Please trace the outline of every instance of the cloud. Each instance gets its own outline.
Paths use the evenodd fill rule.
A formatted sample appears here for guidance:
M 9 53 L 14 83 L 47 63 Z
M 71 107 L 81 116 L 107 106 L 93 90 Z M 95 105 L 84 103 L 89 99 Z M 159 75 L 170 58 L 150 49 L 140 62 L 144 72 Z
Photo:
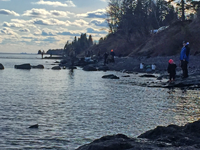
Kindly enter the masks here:
M 72 13 L 67 11 L 62 11 L 54 10 L 48 11 L 44 9 L 39 9 L 33 8 L 33 9 L 25 11 L 23 15 L 23 16 L 36 17 L 44 18 L 51 17 L 62 17 L 69 18 L 69 15 L 76 16 Z
M 4 27 L 6 28 L 4 28 L 1 30 L 0 31 L 2 34 L 9 35 L 17 35 L 12 29 L 8 28 Z
M 52 43 L 59 41 L 60 40 L 55 39 L 57 38 L 51 37 L 47 37 L 49 38 L 46 38 L 40 41 L 42 41 Z
M 26 28 L 18 30 L 21 32 L 30 32 L 30 30 Z
M 103 30 L 98 30 L 91 28 L 87 28 L 87 33 L 94 33 L 103 34 L 107 34 L 107 32 Z
M 7 27 L 13 27 L 17 28 L 24 27 L 24 25 L 22 24 L 16 23 L 12 23 L 4 22 L 2 26 Z
M 76 20 L 73 22 L 68 23 L 71 25 L 80 27 L 87 26 L 89 23 L 84 20 L 80 19 L 81 20 Z
M 0 14 L 4 15 L 8 15 L 21 16 L 19 14 L 13 11 L 8 10 L 4 9 L 0 9 Z
M 105 20 L 92 20 L 91 19 L 90 24 L 93 24 L 97 26 L 103 27 L 107 27 L 108 25 L 107 21 Z
M 50 18 L 52 19 L 37 19 L 29 20 L 28 22 L 33 24 L 42 25 L 46 25 L 55 26 L 62 25 L 66 26 L 66 22 L 58 20 L 59 19 L 54 19 Z
M 64 3 L 62 3 L 58 1 L 51 2 L 53 1 L 47 1 L 41 0 L 37 2 L 33 2 L 32 4 L 43 5 L 49 5 L 55 7 L 76 7 L 74 3 L 70 0 L 69 0 Z
M 106 14 L 106 10 L 104 9 L 97 9 L 99 10 L 89 12 L 82 14 L 77 14 L 77 17 L 91 18 L 106 18 L 107 17 Z

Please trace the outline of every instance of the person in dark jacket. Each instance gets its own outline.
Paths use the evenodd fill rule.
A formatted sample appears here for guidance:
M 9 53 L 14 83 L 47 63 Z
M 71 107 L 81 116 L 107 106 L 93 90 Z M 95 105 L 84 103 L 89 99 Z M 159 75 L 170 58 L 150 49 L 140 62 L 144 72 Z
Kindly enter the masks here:
M 175 80 L 176 72 L 177 64 L 176 66 L 175 62 L 171 59 L 170 58 L 167 70 L 169 74 L 169 82 L 173 82 Z
M 108 53 L 106 51 L 103 56 L 104 58 L 104 67 L 107 63 L 108 65 L 108 59 L 107 61 L 108 57 Z
M 183 78 L 187 78 L 188 76 L 188 69 L 189 57 L 190 53 L 189 42 L 183 41 L 183 46 L 181 50 L 180 57 L 180 61 L 183 74 Z

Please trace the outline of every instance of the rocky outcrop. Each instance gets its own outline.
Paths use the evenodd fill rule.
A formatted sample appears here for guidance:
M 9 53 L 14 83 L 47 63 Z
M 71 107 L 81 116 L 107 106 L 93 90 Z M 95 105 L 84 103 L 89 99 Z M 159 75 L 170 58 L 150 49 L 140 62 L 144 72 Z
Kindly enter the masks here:
M 0 70 L 3 70 L 4 68 L 4 67 L 0 62 Z
M 39 69 L 44 69 L 44 66 L 42 65 L 38 65 L 36 66 L 31 66 L 32 68 Z
M 52 67 L 52 70 L 61 70 L 61 67 L 59 66 L 56 66 Z
M 200 149 L 200 120 L 195 122 L 186 124 L 185 126 L 170 125 L 166 127 L 160 126 L 152 130 L 150 130 L 142 134 L 136 138 L 130 138 L 122 134 L 107 136 L 105 136 L 99 139 L 93 141 L 92 143 L 88 144 L 82 146 L 75 150 L 150 150 L 148 149 L 155 150 L 178 150 L 176 149 L 183 150 L 195 150 Z
M 17 69 L 31 69 L 31 65 L 29 64 L 23 64 L 21 65 L 15 65 L 14 67 Z
M 110 75 L 106 75 L 102 76 L 102 78 L 111 79 L 118 79 L 120 78 L 115 75 L 111 74 Z

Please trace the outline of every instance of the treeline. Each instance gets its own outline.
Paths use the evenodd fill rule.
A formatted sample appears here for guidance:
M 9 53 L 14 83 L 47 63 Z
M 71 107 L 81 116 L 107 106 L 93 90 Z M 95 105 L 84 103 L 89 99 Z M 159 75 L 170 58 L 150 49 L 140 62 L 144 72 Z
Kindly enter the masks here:
M 64 50 L 65 54 L 69 55 L 72 51 L 76 53 L 76 55 L 81 53 L 85 51 L 87 49 L 93 45 L 93 40 L 91 35 L 89 35 L 88 39 L 86 34 L 85 32 L 85 34 L 81 34 L 81 36 L 77 39 L 76 35 L 74 39 L 71 43 L 68 40 L 64 47 Z
M 145 36 L 149 34 L 151 30 L 156 29 L 157 29 L 162 26 L 167 26 L 176 21 L 180 18 L 181 20 L 185 20 L 185 11 L 187 11 L 187 13 L 191 12 L 191 14 L 187 15 L 188 19 L 190 19 L 194 17 L 194 13 L 199 9 L 199 1 L 195 1 L 189 0 L 186 1 L 182 0 L 179 2 L 177 2 L 173 0 L 165 1 L 167 0 L 110 0 L 109 3 L 107 12 L 108 16 L 108 21 L 109 29 L 110 33 L 117 33 L 115 32 L 122 33 L 127 39 L 127 41 L 131 39 L 131 34 L 139 35 L 143 35 Z M 173 6 L 172 4 L 173 1 Z

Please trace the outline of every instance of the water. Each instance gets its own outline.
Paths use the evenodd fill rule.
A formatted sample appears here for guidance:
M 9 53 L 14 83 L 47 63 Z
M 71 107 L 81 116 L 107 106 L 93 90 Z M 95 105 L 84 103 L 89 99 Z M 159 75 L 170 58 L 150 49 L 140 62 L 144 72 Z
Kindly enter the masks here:
M 167 89 L 151 88 L 135 86 L 132 81 L 142 80 L 137 75 L 133 75 L 129 78 L 123 78 L 121 72 L 86 72 L 79 68 L 72 72 L 68 69 L 59 71 L 50 69 L 57 60 L 50 60 L 40 59 L 41 55 L 3 54 L 0 53 L 0 62 L 4 65 L 5 69 L 0 71 L 0 134 L 0 148 L 13 150 L 20 149 L 59 149 L 72 150 L 82 145 L 90 142 L 105 135 L 109 135 L 121 133 L 131 137 L 135 137 L 148 130 L 154 128 L 159 125 L 167 125 L 172 124 L 183 125 L 189 122 L 198 120 L 200 115 L 200 96 L 199 91 L 189 91 L 185 93 L 177 89 L 173 93 L 169 94 Z M 29 63 L 32 65 L 44 64 L 45 69 L 40 69 L 22 70 L 14 69 L 14 65 Z M 104 75 L 112 74 L 120 75 L 120 80 L 108 80 L 100 78 Z M 29 129 L 28 126 L 39 123 L 39 129 Z

